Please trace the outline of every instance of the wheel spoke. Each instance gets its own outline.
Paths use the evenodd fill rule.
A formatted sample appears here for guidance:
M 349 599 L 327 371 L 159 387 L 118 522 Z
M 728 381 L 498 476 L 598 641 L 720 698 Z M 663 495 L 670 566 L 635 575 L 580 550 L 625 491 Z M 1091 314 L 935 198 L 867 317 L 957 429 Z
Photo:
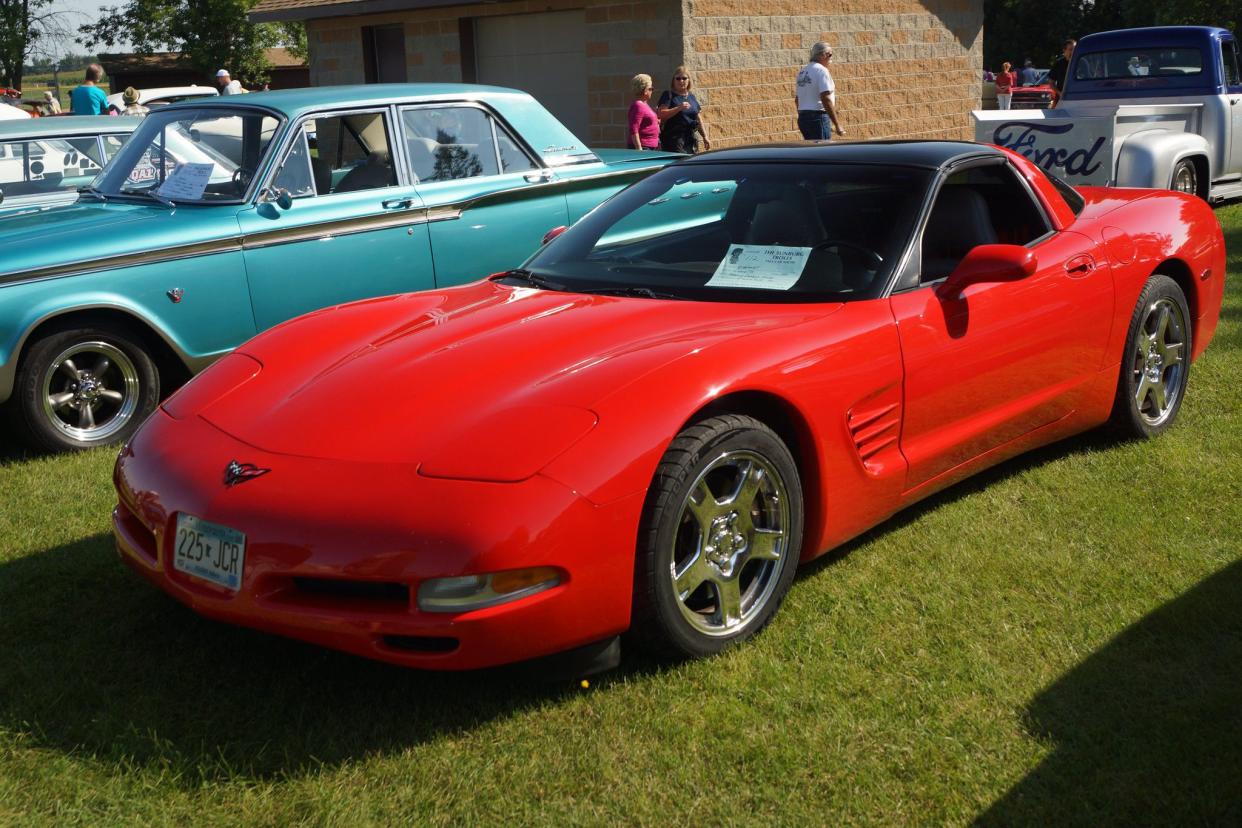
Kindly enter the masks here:
M 717 609 L 721 625 L 727 628 L 737 626 L 741 621 L 742 614 L 740 585 L 737 578 L 713 580 L 718 605 Z
M 719 506 L 715 497 L 710 490 L 705 481 L 700 481 L 690 495 L 687 506 L 688 510 L 694 517 L 697 522 L 704 537 L 706 537 L 712 522 L 719 512 Z
M 1141 379 L 1135 394 L 1135 400 L 1136 410 L 1142 411 L 1144 403 L 1152 386 L 1144 370 L 1141 374 Z
M 56 394 L 52 394 L 48 396 L 48 400 L 53 409 L 58 410 L 63 408 L 74 399 L 75 395 L 73 392 L 64 392 Z
M 108 389 L 106 389 L 99 392 L 99 397 L 118 403 L 123 402 L 124 396 L 121 392 Z
M 93 370 L 93 373 L 96 378 L 101 378 L 111 365 L 111 362 L 107 356 L 101 356 L 100 360 L 98 361 Z
M 1153 416 L 1158 416 L 1162 414 L 1168 405 L 1168 387 L 1166 382 L 1162 379 L 1161 381 L 1150 383 L 1154 411 L 1152 412 Z
M 1160 343 L 1166 340 L 1171 316 L 1170 309 L 1162 304 L 1156 321 L 1156 325 L 1153 338 L 1158 347 Z
M 780 554 L 779 544 L 784 537 L 784 532 L 780 530 L 756 529 L 752 535 L 748 556 L 750 560 L 771 561 L 779 560 Z
M 83 405 L 80 410 L 79 417 L 79 428 L 86 429 L 94 428 L 96 425 L 92 409 L 90 405 Z
M 1163 360 L 1163 364 L 1166 369 L 1181 363 L 1183 360 L 1183 343 L 1179 342 L 1167 343 L 1162 342 L 1158 344 L 1158 350 Z
M 57 368 L 75 381 L 79 380 L 80 376 L 75 364 L 72 359 L 65 359 Z
M 684 600 L 700 586 L 709 576 L 708 568 L 702 553 L 698 552 L 695 556 L 683 569 L 680 573 L 676 573 L 674 577 L 674 583 L 680 599 Z
M 728 505 L 748 511 L 759 491 L 764 479 L 764 471 L 760 465 L 751 461 L 746 461 L 740 470 L 738 485 L 734 493 L 727 500 Z

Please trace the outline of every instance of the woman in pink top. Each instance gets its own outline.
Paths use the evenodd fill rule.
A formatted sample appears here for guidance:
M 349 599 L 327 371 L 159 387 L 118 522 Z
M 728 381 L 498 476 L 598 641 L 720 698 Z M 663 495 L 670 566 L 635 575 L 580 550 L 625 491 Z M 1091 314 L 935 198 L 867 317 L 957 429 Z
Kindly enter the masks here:
M 1000 73 L 995 76 L 995 83 L 997 94 L 998 109 L 1003 110 L 1010 109 L 1012 97 L 1012 89 L 1017 83 L 1016 75 L 1011 70 L 1011 62 L 1003 62 Z
M 630 81 L 634 99 L 628 111 L 628 126 L 627 147 L 631 149 L 659 149 L 659 118 L 648 103 L 653 91 L 652 76 L 645 74 L 638 74 Z

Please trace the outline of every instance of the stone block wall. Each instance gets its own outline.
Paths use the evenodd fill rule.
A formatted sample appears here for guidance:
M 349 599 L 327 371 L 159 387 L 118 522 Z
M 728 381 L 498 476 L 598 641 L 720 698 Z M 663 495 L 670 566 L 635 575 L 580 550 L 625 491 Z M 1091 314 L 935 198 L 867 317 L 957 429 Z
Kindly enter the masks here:
M 833 45 L 834 57 L 830 70 L 837 85 L 837 108 L 848 139 L 913 138 L 971 139 L 969 111 L 978 108 L 982 58 L 982 4 L 976 0 L 682 0 L 685 23 L 683 47 L 715 146 L 798 139 L 793 92 L 795 74 L 807 61 L 810 47 L 821 39 Z

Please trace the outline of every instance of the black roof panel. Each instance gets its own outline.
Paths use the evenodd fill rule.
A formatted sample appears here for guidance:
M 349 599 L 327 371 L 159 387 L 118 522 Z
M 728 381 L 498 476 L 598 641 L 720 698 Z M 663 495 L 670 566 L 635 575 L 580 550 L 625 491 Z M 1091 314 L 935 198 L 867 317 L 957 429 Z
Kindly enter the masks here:
M 963 141 L 912 140 L 908 141 L 803 142 L 761 145 L 717 150 L 694 156 L 681 163 L 781 161 L 860 163 L 892 164 L 936 169 L 951 161 L 964 157 L 994 155 L 1000 153 L 995 147 Z

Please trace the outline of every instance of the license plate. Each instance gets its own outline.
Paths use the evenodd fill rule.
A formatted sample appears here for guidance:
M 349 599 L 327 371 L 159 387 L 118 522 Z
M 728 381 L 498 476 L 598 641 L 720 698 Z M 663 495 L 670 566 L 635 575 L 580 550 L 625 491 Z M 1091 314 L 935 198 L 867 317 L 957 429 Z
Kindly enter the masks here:
M 173 563 L 175 569 L 234 591 L 239 590 L 243 570 L 246 540 L 243 532 L 186 514 L 178 514 L 176 527 Z

